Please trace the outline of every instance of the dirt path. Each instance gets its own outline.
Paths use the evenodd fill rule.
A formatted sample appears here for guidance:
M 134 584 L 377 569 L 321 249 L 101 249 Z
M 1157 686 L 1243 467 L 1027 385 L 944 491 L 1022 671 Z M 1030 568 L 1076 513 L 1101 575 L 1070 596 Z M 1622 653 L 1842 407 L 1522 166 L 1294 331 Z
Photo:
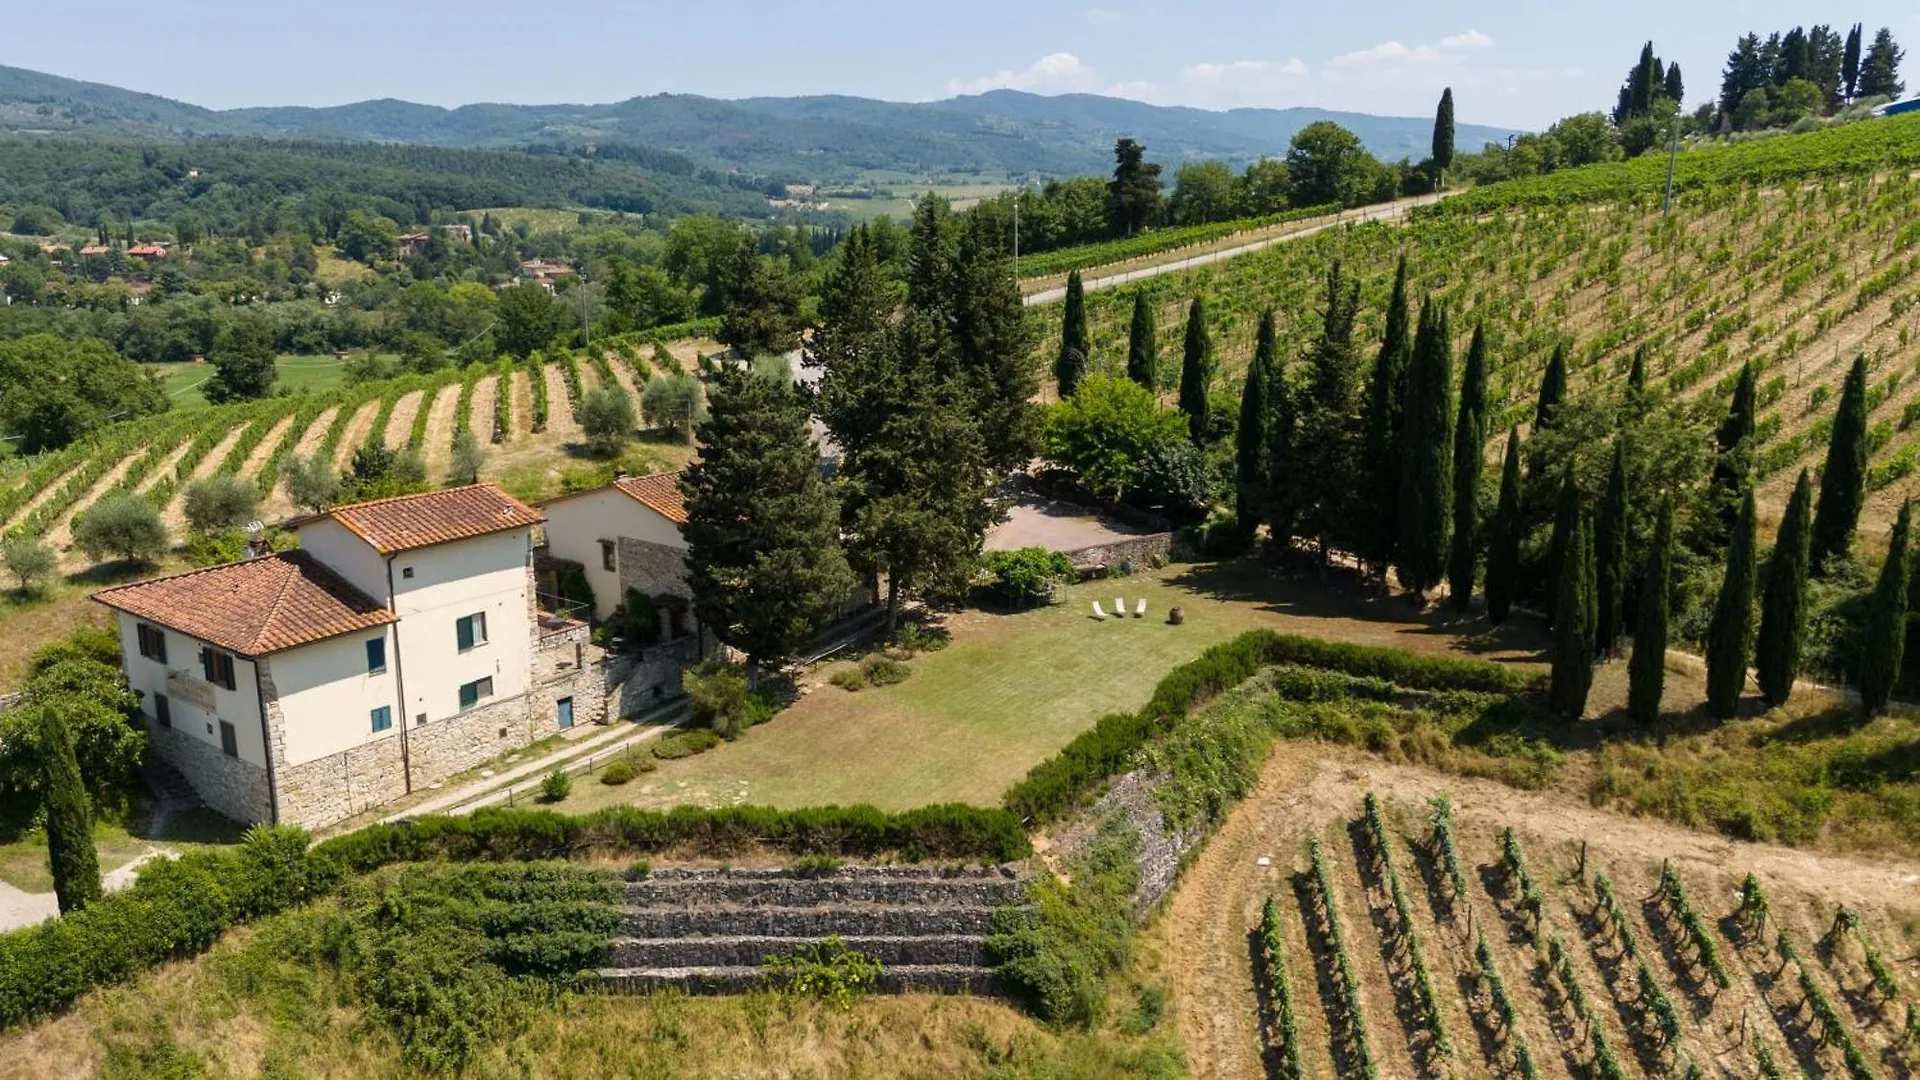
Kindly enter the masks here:
M 499 379 L 497 375 L 488 375 L 476 383 L 470 404 L 469 424 L 483 446 L 492 445 L 495 428 L 494 415 Z
M 316 453 L 338 411 L 337 405 L 321 411 L 297 437 L 297 441 L 289 455 L 304 460 Z M 278 477 L 264 477 L 260 480 L 265 493 L 262 505 L 262 521 L 281 521 L 291 516 L 295 509 Z
M 160 464 L 137 484 L 135 493 L 144 494 L 163 480 L 172 476 L 191 445 L 191 438 L 183 438 L 181 444 L 164 459 Z
M 424 445 L 420 448 L 430 481 L 437 483 L 445 477 L 449 467 L 456 414 L 462 390 L 461 384 L 456 383 L 441 388 L 430 405 L 424 436 Z
M 162 513 L 162 520 L 171 536 L 180 536 L 187 523 L 184 504 L 186 487 L 193 482 L 216 474 L 249 425 L 244 423 L 235 426 L 217 443 L 206 454 L 195 467 L 190 477 L 186 478 Z
M 260 474 L 268 461 L 286 438 L 294 420 L 294 416 L 290 414 L 279 419 L 254 448 L 240 467 L 239 474 L 254 480 L 264 490 L 277 481 L 277 477 L 264 477 Z
M 635 377 L 634 368 L 624 353 L 610 352 L 606 356 L 618 387 L 626 393 L 633 404 L 637 417 L 642 399 L 643 387 Z
M 338 443 L 333 450 L 333 463 L 336 469 L 346 470 L 355 451 L 367 441 L 373 423 L 379 411 L 380 401 L 376 398 L 366 401 L 349 420 L 342 432 Z
M 145 455 L 146 447 L 136 447 L 105 474 L 97 480 L 64 511 L 47 530 L 46 539 L 47 545 L 60 554 L 63 570 L 82 568 L 93 564 L 78 552 L 69 553 L 67 549 L 72 537 L 72 525 L 74 517 L 122 482 L 133 465 Z
M 425 395 L 425 390 L 408 392 L 396 402 L 383 435 L 383 443 L 388 449 L 398 450 L 407 447 L 415 417 L 422 405 Z
M 1859 912 L 1887 955 L 1907 956 L 1912 950 L 1902 926 L 1920 925 L 1920 865 L 1898 860 L 1836 855 L 1734 841 L 1650 820 L 1615 815 L 1562 795 L 1531 792 L 1384 762 L 1353 751 L 1307 743 L 1281 743 L 1253 790 L 1190 866 L 1156 930 L 1165 938 L 1174 986 L 1174 1015 L 1195 1077 L 1264 1077 L 1249 944 L 1265 896 L 1293 902 L 1288 868 L 1305 860 L 1295 850 L 1305 830 L 1356 818 L 1363 791 L 1376 791 L 1409 834 L 1428 798 L 1451 796 L 1464 860 L 1479 866 L 1495 859 L 1497 830 L 1511 823 L 1522 829 L 1536 878 L 1554 883 L 1549 907 L 1570 947 L 1586 951 L 1561 896 L 1579 886 L 1567 884 L 1584 841 L 1590 846 L 1590 868 L 1603 866 L 1626 882 L 1621 891 L 1644 897 L 1661 861 L 1669 858 L 1691 885 L 1702 916 L 1717 918 L 1731 907 L 1730 890 L 1750 870 L 1767 885 L 1779 910 L 1809 927 L 1842 903 Z M 1504 946 L 1496 957 L 1522 1012 L 1536 1064 L 1559 1074 L 1565 1043 L 1544 1028 L 1560 1026 L 1545 1010 L 1525 952 Z M 1740 1061 L 1722 1027 L 1739 997 L 1730 995 L 1707 1025 L 1693 1018 L 1689 1044 L 1708 1060 Z M 1434 977 L 1458 966 L 1456 937 L 1437 922 L 1425 941 Z M 1475 1029 L 1450 1031 L 1466 1075 L 1485 1074 Z M 1304 941 L 1293 958 L 1296 1000 L 1316 998 L 1305 967 Z M 1596 969 L 1582 963 L 1586 992 L 1607 1012 L 1614 1007 Z M 1488 893 L 1475 882 L 1475 899 L 1482 921 L 1497 914 Z M 1414 889 L 1422 871 L 1401 862 L 1403 888 Z M 1327 1046 L 1322 1022 L 1306 1040 L 1317 1049 Z M 1641 918 L 1643 946 L 1655 945 L 1653 928 Z M 1378 1030 L 1392 1030 L 1388 1017 L 1368 1016 Z M 1350 924 L 1366 909 L 1349 906 L 1343 913 Z M 1667 989 L 1678 1007 L 1684 996 L 1676 983 Z M 1350 949 L 1360 948 L 1356 925 L 1349 927 Z M 1811 938 L 1802 933 L 1801 952 L 1810 956 Z M 1735 1071 L 1751 1076 L 1750 1055 Z M 1299 922 L 1297 907 L 1285 921 Z M 1878 1048 L 1885 1038 L 1864 1039 Z
M 511 374 L 508 391 L 509 395 L 509 422 L 507 436 L 502 442 L 511 442 L 533 433 L 533 400 L 531 386 L 528 375 L 523 369 L 515 368 Z M 551 413 L 553 402 L 549 399 L 550 423 Z
M 549 399 L 549 416 L 545 435 L 562 444 L 582 441 L 583 433 L 575 415 L 574 404 L 568 394 L 565 375 L 559 363 L 544 365 L 543 374 Z M 583 392 L 586 386 L 586 374 L 583 370 Z

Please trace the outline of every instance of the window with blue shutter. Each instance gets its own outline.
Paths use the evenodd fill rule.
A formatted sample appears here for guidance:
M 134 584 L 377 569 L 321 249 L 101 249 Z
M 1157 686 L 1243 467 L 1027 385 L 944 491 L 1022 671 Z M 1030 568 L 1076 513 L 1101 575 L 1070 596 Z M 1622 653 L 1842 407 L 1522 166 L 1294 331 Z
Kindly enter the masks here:
M 387 706 L 381 706 L 371 710 L 371 730 L 375 733 L 383 732 L 389 730 L 392 725 L 391 707 Z
M 368 671 L 368 675 L 376 675 L 384 673 L 387 669 L 386 652 L 386 638 L 369 639 L 365 644 Z

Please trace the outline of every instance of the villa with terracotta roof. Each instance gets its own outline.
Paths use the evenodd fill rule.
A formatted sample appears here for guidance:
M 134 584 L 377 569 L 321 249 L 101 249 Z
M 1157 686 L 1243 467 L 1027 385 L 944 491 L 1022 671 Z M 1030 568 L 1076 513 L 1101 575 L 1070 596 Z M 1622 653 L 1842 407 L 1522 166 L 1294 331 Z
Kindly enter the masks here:
M 237 820 L 323 826 L 373 808 L 578 722 L 598 721 L 604 713 L 604 691 L 585 623 L 540 613 L 532 574 L 533 531 L 544 515 L 491 485 L 483 484 L 346 506 L 295 521 L 301 549 L 103 590 L 94 598 L 115 611 L 130 686 L 141 695 L 155 751 L 177 767 L 209 806 Z
M 569 493 L 539 504 L 547 517 L 545 533 L 549 556 L 581 566 L 594 595 L 596 618 L 606 620 L 631 588 L 652 601 L 662 617 L 662 639 L 671 640 L 697 633 L 690 614 L 691 592 L 684 560 L 687 546 L 680 532 L 687 519 L 677 473 L 619 478 L 603 487 Z

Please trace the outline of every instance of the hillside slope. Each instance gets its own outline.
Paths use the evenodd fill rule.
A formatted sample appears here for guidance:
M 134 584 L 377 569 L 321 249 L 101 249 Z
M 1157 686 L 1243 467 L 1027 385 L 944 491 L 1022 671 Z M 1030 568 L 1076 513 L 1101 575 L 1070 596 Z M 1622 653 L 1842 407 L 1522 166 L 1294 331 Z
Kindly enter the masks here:
M 1110 166 L 1112 141 L 1124 133 L 1140 139 L 1164 162 L 1217 157 L 1240 163 L 1284 152 L 1292 134 L 1314 120 L 1331 119 L 1353 129 L 1374 152 L 1388 159 L 1425 156 L 1432 120 L 1296 109 L 1243 109 L 1226 112 L 1164 107 L 1091 95 L 1041 96 L 1008 90 L 927 103 L 900 103 L 839 96 L 721 100 L 694 95 L 660 94 L 607 104 L 471 104 L 450 109 L 383 98 L 329 107 L 259 107 L 218 111 L 115 87 L 0 65 L 0 130 L 43 132 L 76 131 L 146 136 L 231 135 L 383 141 L 458 147 L 504 147 L 546 142 L 631 144 L 682 153 L 702 163 L 800 179 L 849 179 L 866 170 L 1073 174 L 1105 171 Z M 1462 124 L 1457 139 L 1466 148 L 1505 138 L 1507 130 Z

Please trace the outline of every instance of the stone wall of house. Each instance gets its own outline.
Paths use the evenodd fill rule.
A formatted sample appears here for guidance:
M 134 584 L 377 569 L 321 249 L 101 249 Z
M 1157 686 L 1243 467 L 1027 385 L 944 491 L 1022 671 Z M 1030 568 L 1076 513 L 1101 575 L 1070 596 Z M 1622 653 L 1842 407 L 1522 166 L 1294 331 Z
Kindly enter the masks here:
M 538 642 L 533 660 L 534 705 L 529 714 L 529 740 L 538 739 L 557 729 L 559 700 L 569 698 L 573 700 L 573 721 L 576 726 L 608 722 L 607 687 L 604 672 L 605 650 L 591 642 L 589 628 L 583 623 L 574 623 L 563 630 L 543 636 Z
M 606 711 L 614 719 L 639 715 L 682 692 L 682 674 L 686 668 L 699 662 L 701 642 L 693 636 L 645 648 L 636 654 L 608 655 L 603 668 Z
M 273 804 L 266 769 L 224 754 L 219 748 L 170 728 L 163 728 L 148 717 L 149 745 L 154 753 L 177 769 L 209 807 L 234 820 L 245 823 L 267 823 L 273 819 Z
M 441 720 L 408 729 L 408 756 L 413 785 L 417 788 L 474 767 L 507 752 L 526 746 L 533 740 L 534 723 L 530 716 L 536 697 L 531 693 L 488 703 Z
M 1132 560 L 1137 567 L 1145 565 L 1151 557 L 1156 555 L 1165 560 L 1170 554 L 1173 536 L 1171 532 L 1150 534 L 1081 549 L 1068 553 L 1075 567 L 1085 568 L 1097 566 L 1116 567 L 1125 561 Z
M 276 767 L 275 779 L 281 822 L 319 829 L 400 798 L 406 793 L 401 742 L 398 734 L 296 766 Z

